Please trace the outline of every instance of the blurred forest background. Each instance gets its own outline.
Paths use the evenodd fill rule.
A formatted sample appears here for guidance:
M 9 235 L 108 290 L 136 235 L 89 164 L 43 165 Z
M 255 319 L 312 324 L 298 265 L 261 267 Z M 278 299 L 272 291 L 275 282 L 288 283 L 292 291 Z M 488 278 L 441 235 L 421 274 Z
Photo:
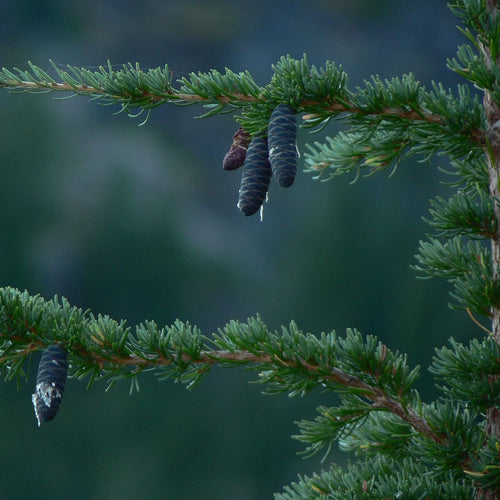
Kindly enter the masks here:
M 257 215 L 247 219 L 236 209 L 240 172 L 224 172 L 220 165 L 237 125 L 229 114 L 196 121 L 203 108 L 166 105 L 154 110 L 145 127 L 113 108 L 100 106 L 82 97 L 54 101 L 55 94 L 18 95 L 0 91 L 2 121 L 0 139 L 0 282 L 50 299 L 54 294 L 67 297 L 71 304 L 135 324 L 147 318 L 166 325 L 178 318 L 192 322 L 208 334 L 232 319 L 244 320 L 258 312 L 273 330 L 294 319 L 303 330 L 317 333 L 354 327 L 377 336 L 391 348 L 408 353 L 410 365 L 423 365 L 419 389 L 427 400 L 437 394 L 427 370 L 435 347 L 446 343 L 449 335 L 466 342 L 476 329 L 464 313 L 451 311 L 445 282 L 418 280 L 410 268 L 420 239 L 432 230 L 420 219 L 427 214 L 430 197 L 451 192 L 437 166 L 447 167 L 445 158 L 431 166 L 408 160 L 391 179 L 384 173 L 352 184 L 347 176 L 324 184 L 302 172 L 302 159 L 295 185 L 287 191 L 272 183 L 262 223 Z M 103 382 L 86 389 L 84 382 L 69 381 L 58 419 L 37 429 L 31 404 L 38 354 L 29 367 L 29 381 L 0 385 L 1 481 L 2 498 L 73 499 L 155 498 L 248 500 L 269 498 L 301 473 L 310 473 L 335 460 L 343 463 L 348 457 L 335 451 L 322 466 L 320 456 L 304 459 L 296 454 L 304 447 L 290 436 L 299 432 L 294 421 L 315 418 L 317 405 L 337 402 L 332 394 L 313 393 L 304 398 L 262 396 L 254 373 L 216 368 L 196 391 L 143 375 L 140 392 L 131 394 L 125 381 L 106 393 Z M 386 79 L 412 71 L 426 86 L 434 79 L 454 88 L 458 80 L 444 65 L 462 39 L 443 0 L 422 0 L 416 5 L 394 0 L 282 1 L 116 1 L 4 0 L 0 5 L 0 65 L 26 69 L 28 60 L 48 68 L 50 58 L 57 63 L 95 68 L 109 60 L 115 65 L 138 61 L 143 69 L 169 64 L 176 78 L 198 70 L 248 69 L 259 84 L 266 85 L 272 73 L 271 65 L 286 53 L 298 58 L 307 52 L 311 64 L 322 65 L 327 58 L 343 65 L 352 89 L 376 72 Z M 301 132 L 299 146 L 336 132 L 334 124 L 318 135 Z

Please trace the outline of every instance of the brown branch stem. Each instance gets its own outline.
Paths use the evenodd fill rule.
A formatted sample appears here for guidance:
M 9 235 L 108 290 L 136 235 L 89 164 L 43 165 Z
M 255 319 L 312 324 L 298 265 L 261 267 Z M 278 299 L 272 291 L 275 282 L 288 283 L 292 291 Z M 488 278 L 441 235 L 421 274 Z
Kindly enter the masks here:
M 102 95 L 121 100 L 133 98 L 150 100 L 152 103 L 165 101 L 180 102 L 211 102 L 215 100 L 221 103 L 248 103 L 265 102 L 265 98 L 248 95 L 238 92 L 228 91 L 228 93 L 210 97 L 205 97 L 192 93 L 181 93 L 167 87 L 163 93 L 152 93 L 144 90 L 140 96 L 127 93 L 111 95 L 105 89 L 86 85 L 72 85 L 68 83 L 48 82 L 43 83 L 19 80 L 0 81 L 0 87 L 31 90 L 42 90 L 49 89 L 54 91 L 73 92 L 77 94 Z M 422 111 L 388 107 L 375 111 L 368 112 L 347 101 L 326 103 L 323 101 L 305 100 L 298 105 L 304 108 L 319 106 L 326 111 L 337 113 L 346 113 L 395 117 L 410 121 L 419 121 L 437 124 L 442 124 L 444 120 L 441 116 Z M 476 142 L 483 142 L 483 131 L 476 131 L 472 138 Z
M 26 356 L 34 352 L 35 352 L 41 348 L 41 343 L 39 342 L 32 342 L 27 345 L 24 349 L 19 350 L 15 352 L 15 356 L 16 358 Z M 0 365 L 1 365 L 6 362 L 10 359 L 12 359 L 12 356 L 2 356 L 4 357 L 0 357 Z

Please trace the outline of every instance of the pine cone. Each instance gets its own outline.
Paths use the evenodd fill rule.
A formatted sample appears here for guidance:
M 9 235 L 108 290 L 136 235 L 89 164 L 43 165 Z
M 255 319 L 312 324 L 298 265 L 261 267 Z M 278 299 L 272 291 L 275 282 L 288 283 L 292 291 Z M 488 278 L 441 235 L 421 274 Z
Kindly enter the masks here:
M 59 409 L 64 391 L 67 375 L 67 370 L 68 364 L 66 351 L 61 345 L 55 344 L 46 348 L 41 357 L 37 374 L 36 391 L 32 396 L 32 400 L 39 427 L 42 422 L 49 421 L 55 417 Z
M 223 168 L 226 170 L 234 170 L 242 166 L 245 160 L 249 143 L 250 143 L 251 137 L 241 126 L 233 136 L 233 141 L 231 147 L 224 157 L 223 162 Z
M 279 185 L 283 187 L 288 187 L 292 185 L 295 179 L 297 164 L 296 131 L 297 129 L 295 115 L 291 107 L 286 104 L 279 104 L 273 111 L 270 118 L 268 130 L 269 158 L 273 174 L 276 178 Z
M 269 158 L 267 143 L 267 139 L 263 137 L 254 137 L 251 141 L 249 146 L 244 164 L 239 195 L 238 208 L 247 216 L 254 214 L 260 208 L 266 197 L 272 174 Z

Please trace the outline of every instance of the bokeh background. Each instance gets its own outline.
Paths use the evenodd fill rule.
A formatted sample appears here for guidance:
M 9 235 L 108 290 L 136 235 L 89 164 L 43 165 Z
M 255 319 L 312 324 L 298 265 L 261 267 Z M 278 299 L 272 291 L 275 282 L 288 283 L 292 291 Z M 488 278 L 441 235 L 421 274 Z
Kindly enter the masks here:
M 437 394 L 427 370 L 435 347 L 444 344 L 449 336 L 465 341 L 477 333 L 469 318 L 446 307 L 450 299 L 445 282 L 418 280 L 411 268 L 419 242 L 430 229 L 421 219 L 427 212 L 429 198 L 450 192 L 437 168 L 446 165 L 444 157 L 431 166 L 408 161 L 390 179 L 385 173 L 351 184 L 348 177 L 321 184 L 301 171 L 292 189 L 284 190 L 272 184 L 262 223 L 257 216 L 246 218 L 236 208 L 240 172 L 223 172 L 221 162 L 237 126 L 229 114 L 205 120 L 194 119 L 204 109 L 166 105 L 154 110 L 145 127 L 113 108 L 100 106 L 84 97 L 55 101 L 55 94 L 13 94 L 0 90 L 0 283 L 49 298 L 56 294 L 67 297 L 71 304 L 135 324 L 147 318 L 166 325 L 178 318 L 197 324 L 207 335 L 231 319 L 243 320 L 258 312 L 273 330 L 294 319 L 303 330 L 317 333 L 354 327 L 377 336 L 394 349 L 407 352 L 410 365 L 422 364 L 421 392 L 428 400 Z M 84 383 L 70 380 L 58 418 L 38 429 L 30 402 L 38 356 L 33 358 L 27 382 L 0 384 L 0 481 L 2 498 L 73 499 L 124 499 L 149 498 L 253 500 L 272 497 L 282 486 L 335 460 L 344 464 L 347 455 L 334 451 L 322 465 L 320 456 L 304 459 L 297 454 L 304 448 L 290 436 L 297 433 L 296 420 L 315 417 L 317 405 L 335 403 L 333 394 L 314 393 L 304 398 L 262 396 L 260 386 L 247 383 L 256 376 L 241 370 L 215 369 L 196 392 L 144 375 L 140 392 L 130 395 L 126 382 L 105 393 L 105 384 L 97 383 L 87 390 Z M 453 88 L 458 80 L 444 65 L 462 41 L 453 17 L 442 0 L 421 0 L 417 5 L 389 0 L 240 1 L 119 1 L 5 0 L 0 3 L 0 65 L 25 68 L 28 60 L 49 68 L 49 62 L 95 68 L 109 60 L 116 65 L 138 61 L 143 69 L 168 64 L 178 79 L 191 71 L 218 69 L 249 70 L 260 85 L 268 83 L 272 64 L 286 53 L 298 58 L 307 53 L 311 63 L 321 66 L 327 58 L 343 65 L 354 88 L 376 72 L 386 79 L 412 71 L 427 86 L 433 79 Z M 322 137 L 301 132 L 299 146 Z

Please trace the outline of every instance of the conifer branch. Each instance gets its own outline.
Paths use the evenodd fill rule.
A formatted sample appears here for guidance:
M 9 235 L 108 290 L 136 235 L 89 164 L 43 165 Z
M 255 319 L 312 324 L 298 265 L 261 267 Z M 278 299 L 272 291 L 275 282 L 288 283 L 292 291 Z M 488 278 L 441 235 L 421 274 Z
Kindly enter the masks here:
M 137 106 L 145 107 L 144 100 L 151 104 L 158 104 L 170 101 L 177 101 L 198 102 L 202 103 L 209 102 L 221 102 L 225 103 L 238 102 L 258 102 L 257 98 L 237 92 L 233 93 L 231 96 L 225 95 L 212 96 L 211 98 L 195 94 L 167 91 L 163 94 L 140 89 L 134 95 L 124 90 L 120 93 L 111 94 L 103 88 L 90 86 L 85 84 L 77 85 L 64 82 L 45 82 L 43 81 L 35 82 L 19 80 L 5 80 L 0 82 L 0 86 L 15 91 L 23 90 L 29 92 L 43 91 L 46 90 L 58 92 L 69 92 L 79 95 L 85 95 L 118 101 L 125 99 L 129 100 L 129 106 L 133 107 L 135 99 L 139 104 Z
M 44 91 L 67 92 L 115 101 L 128 100 L 128 106 L 132 108 L 136 100 L 139 107 L 145 107 L 144 101 L 147 101 L 150 105 L 171 102 L 177 103 L 181 101 L 196 103 L 223 103 L 227 104 L 258 103 L 264 104 L 270 100 L 262 96 L 251 95 L 240 92 L 234 92 L 229 89 L 221 89 L 220 93 L 209 96 L 205 96 L 198 93 L 184 93 L 171 87 L 162 92 L 155 92 L 144 89 L 138 89 L 133 94 L 125 89 L 120 93 L 109 93 L 104 87 L 70 83 L 64 81 L 58 82 L 44 80 L 26 81 L 16 78 L 11 79 L 5 78 L 0 80 L 0 86 L 15 91 L 25 91 L 29 92 Z M 303 111 L 321 106 L 322 111 L 329 112 L 333 115 L 341 113 L 348 113 L 362 115 L 374 115 L 389 118 L 397 118 L 409 121 L 421 121 L 434 124 L 443 124 L 444 120 L 442 116 L 422 110 L 409 110 L 404 108 L 388 107 L 377 110 L 367 110 L 350 101 L 336 102 L 331 103 L 309 99 L 304 99 L 295 103 Z M 481 129 L 472 133 L 473 139 L 481 143 L 484 139 Z M 309 122 L 321 117 L 323 115 L 310 114 L 304 116 L 304 120 Z M 12 72 L 2 68 L 4 75 L 12 75 Z M 160 71 L 159 67 L 152 71 Z
M 48 72 L 30 62 L 28 70 L 1 68 L 0 73 L 0 86 L 14 91 L 35 92 L 68 92 L 74 95 L 86 95 L 107 104 L 120 104 L 123 110 L 129 112 L 136 107 L 144 111 L 165 103 L 183 104 L 198 103 L 214 107 L 205 117 L 221 111 L 227 106 L 238 108 L 257 106 L 257 111 L 262 114 L 262 106 L 270 111 L 281 102 L 290 102 L 296 111 L 308 113 L 305 117 L 305 126 L 310 127 L 323 123 L 340 114 L 350 115 L 380 120 L 426 123 L 430 125 L 446 125 L 446 119 L 442 113 L 446 106 L 434 110 L 427 107 L 430 95 L 411 75 L 407 75 L 401 80 L 384 81 L 376 79 L 366 83 L 366 87 L 353 92 L 346 88 L 344 71 L 327 61 L 324 69 L 309 65 L 306 56 L 300 61 L 284 56 L 273 68 L 275 72 L 267 87 L 259 87 L 248 72 L 237 74 L 226 68 L 224 74 L 212 70 L 206 73 L 193 73 L 179 80 L 180 87 L 174 87 L 168 66 L 143 71 L 138 64 L 123 65 L 121 69 L 115 70 L 109 62 L 107 68 L 102 66 L 96 71 L 69 66 L 62 68 L 51 63 L 59 81 L 50 76 Z M 479 127 L 467 130 L 470 140 L 480 144 L 484 142 L 483 130 Z M 252 132 L 262 131 L 262 122 L 255 126 L 248 122 L 244 114 L 239 120 Z M 447 99 L 444 89 L 439 89 L 443 99 Z M 251 110 L 248 116 L 256 119 Z
M 91 373 L 91 384 L 95 379 L 106 378 L 113 382 L 123 378 L 134 377 L 146 369 L 158 369 L 161 377 L 168 373 L 194 387 L 214 364 L 223 366 L 244 365 L 261 372 L 261 381 L 270 385 L 274 392 L 304 393 L 318 386 L 342 387 L 371 402 L 366 411 L 383 410 L 392 412 L 424 436 L 437 442 L 444 441 L 409 404 L 410 388 L 417 376 L 418 371 L 408 371 L 403 358 L 392 352 L 372 337 L 366 345 L 358 332 L 349 333 L 346 340 L 339 339 L 334 333 L 324 336 L 319 340 L 314 336 L 300 332 L 293 323 L 280 335 L 271 333 L 259 319 L 249 319 L 246 325 L 232 322 L 211 339 L 203 337 L 196 328 L 178 321 L 170 327 L 159 328 L 153 323 L 137 326 L 135 337 L 124 322 L 117 322 L 105 317 L 95 318 L 70 305 L 64 300 L 45 301 L 37 296 L 33 297 L 10 288 L 0 289 L 0 347 L 5 354 L 0 359 L 0 365 L 9 379 L 21 373 L 22 362 L 32 353 L 54 343 L 62 344 L 70 353 L 70 372 L 77 377 Z M 391 387 L 387 387 L 387 376 L 393 377 Z

